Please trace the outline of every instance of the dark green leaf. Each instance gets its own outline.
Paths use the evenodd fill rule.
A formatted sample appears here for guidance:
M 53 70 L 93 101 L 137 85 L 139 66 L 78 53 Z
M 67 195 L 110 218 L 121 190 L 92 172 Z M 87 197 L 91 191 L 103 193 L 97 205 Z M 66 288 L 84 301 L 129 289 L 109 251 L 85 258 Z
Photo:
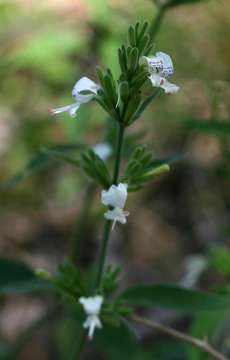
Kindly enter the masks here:
M 149 23 L 146 21 L 145 21 L 142 26 L 142 27 L 138 36 L 138 42 L 141 42 L 143 37 L 146 33 L 147 30 L 149 26 Z
M 128 60 L 128 64 L 130 71 L 134 73 L 137 67 L 138 63 L 138 58 L 139 60 L 138 55 L 139 53 L 137 48 L 136 47 L 132 49 L 129 56 Z
M 208 121 L 198 120 L 188 120 L 184 122 L 185 127 L 192 130 L 196 130 L 196 131 L 209 134 L 224 135 L 230 135 L 230 121 L 222 121 L 212 120 L 212 119 Z
M 121 99 L 125 104 L 129 96 L 129 86 L 127 81 L 124 81 L 120 83 L 119 86 L 119 91 Z
M 171 7 L 180 5 L 193 4 L 204 1 L 208 1 L 206 0 L 168 0 L 168 1 L 165 6 L 166 7 Z
M 10 189 L 16 186 L 20 183 L 25 180 L 29 177 L 36 174 L 48 165 L 50 159 L 48 154 L 42 153 L 38 153 L 38 154 L 34 156 L 22 172 L 5 181 L 0 184 L 0 190 L 3 190 Z
M 129 289 L 121 295 L 121 298 L 129 304 L 136 305 L 151 307 L 155 306 L 159 307 L 168 308 L 174 309 L 182 311 L 217 311 L 230 310 L 230 295 L 225 295 L 213 293 L 209 293 L 192 290 L 184 288 L 178 286 L 168 285 L 162 285 L 158 285 L 142 286 L 134 288 Z
M 136 41 L 135 30 L 134 26 L 131 25 L 128 30 L 128 40 L 131 46 L 134 47 L 136 46 Z
M 106 165 L 102 159 L 92 150 L 91 149 L 81 154 L 81 163 L 82 167 L 87 175 L 99 183 L 102 187 L 107 188 L 111 185 L 111 181 L 109 172 Z
M 151 102 L 157 98 L 162 92 L 162 91 L 159 87 L 155 92 L 155 93 L 149 96 L 142 102 L 135 115 L 135 119 L 137 119 L 141 116 L 145 109 L 149 106 Z
M 209 261 L 210 265 L 217 269 L 217 270 L 227 276 L 230 276 L 230 249 L 229 249 L 226 247 L 214 247 L 216 248 L 212 248 L 209 255 Z
M 191 328 L 190 333 L 193 337 L 203 339 L 203 338 L 207 338 L 211 344 L 213 344 L 214 336 L 220 325 L 223 321 L 223 320 L 227 319 L 227 313 L 207 312 L 203 313 L 198 313 L 193 321 Z M 207 360 L 211 358 L 209 356 L 204 354 L 200 349 L 193 347 L 187 347 L 188 360 Z
M 11 189 L 19 184 L 28 178 L 36 174 L 41 171 L 49 165 L 51 159 L 61 160 L 70 163 L 74 165 L 78 165 L 78 161 L 75 159 L 67 155 L 67 153 L 80 149 L 84 148 L 84 144 L 58 144 L 54 145 L 41 148 L 39 152 L 32 158 L 26 166 L 23 171 L 0 184 L 0 190 L 4 190 Z
M 37 290 L 46 289 L 50 287 L 47 283 L 37 278 L 33 271 L 25 263 L 13 260 L 1 258 L 0 261 L 0 294 L 5 294 L 24 293 Z
M 42 151 L 41 149 L 42 153 L 46 154 L 50 157 L 58 160 L 63 161 L 76 166 L 78 167 L 79 165 L 79 160 L 74 158 L 70 156 L 65 154 L 65 152 L 59 150 L 51 149 L 44 147 L 43 146 Z

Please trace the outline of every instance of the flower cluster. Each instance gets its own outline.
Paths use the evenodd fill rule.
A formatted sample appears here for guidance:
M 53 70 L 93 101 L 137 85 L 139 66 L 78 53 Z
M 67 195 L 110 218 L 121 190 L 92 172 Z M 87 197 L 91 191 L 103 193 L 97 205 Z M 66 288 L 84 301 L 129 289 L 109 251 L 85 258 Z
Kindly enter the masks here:
M 103 190 L 101 196 L 101 200 L 104 205 L 112 207 L 112 209 L 110 209 L 104 214 L 105 218 L 109 220 L 113 220 L 113 225 L 112 227 L 113 229 L 117 221 L 123 224 L 127 223 L 126 222 L 126 218 L 129 214 L 129 212 L 123 210 L 125 205 L 128 193 L 127 192 L 128 185 L 123 183 L 119 183 L 118 185 L 113 185 L 107 190 Z
M 89 329 L 88 334 L 88 338 L 91 340 L 93 337 L 95 329 L 97 328 L 101 329 L 102 328 L 102 324 L 100 319 L 99 316 L 101 309 L 102 304 L 104 300 L 102 296 L 98 295 L 97 295 L 93 297 L 80 297 L 79 299 L 80 305 L 81 303 L 87 316 L 86 320 L 83 324 L 83 328 Z
M 171 57 L 163 52 L 157 52 L 155 56 L 148 57 L 142 56 L 140 60 L 140 65 L 146 65 L 149 74 L 149 78 L 151 82 L 153 87 L 159 87 L 163 89 L 166 93 L 170 94 L 175 93 L 179 90 L 179 86 L 171 83 L 167 80 L 174 73 L 174 69 Z M 57 108 L 52 108 L 49 110 L 51 114 L 58 114 L 64 112 L 68 112 L 71 117 L 75 117 L 77 111 L 82 104 L 90 102 L 96 96 L 98 91 L 101 87 L 96 83 L 87 77 L 83 77 L 76 82 L 72 91 L 72 95 L 75 99 L 75 103 L 65 106 Z M 120 100 L 119 87 L 118 89 L 118 99 L 116 107 L 118 107 Z

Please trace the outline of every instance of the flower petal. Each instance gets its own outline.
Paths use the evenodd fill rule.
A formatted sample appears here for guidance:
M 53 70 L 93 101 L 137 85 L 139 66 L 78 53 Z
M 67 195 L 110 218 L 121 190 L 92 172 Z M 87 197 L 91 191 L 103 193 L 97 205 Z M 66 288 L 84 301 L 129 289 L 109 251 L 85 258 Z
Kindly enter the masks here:
M 82 77 L 81 79 L 76 82 L 72 91 L 72 95 L 80 104 L 85 103 L 86 103 L 92 100 L 93 98 L 97 93 L 97 92 L 100 88 L 100 86 L 96 83 L 90 79 L 86 77 Z M 81 94 L 79 93 L 83 91 L 89 91 L 93 93 L 91 94 Z
M 164 93 L 170 94 L 175 93 L 179 91 L 180 87 L 167 81 L 166 79 L 162 77 L 157 74 L 151 74 L 149 78 L 152 84 L 152 86 L 157 87 L 163 88 L 162 89 L 166 92 Z
M 87 315 L 98 315 L 100 311 L 102 303 L 103 303 L 103 297 L 99 295 L 92 297 L 81 297 L 79 298 L 79 302 L 82 304 Z
M 74 117 L 77 111 L 80 106 L 80 104 L 79 103 L 75 103 L 73 104 L 57 108 L 51 109 L 49 109 L 49 112 L 54 115 L 57 114 L 64 112 L 68 112 L 71 117 Z
M 112 153 L 112 148 L 110 144 L 105 142 L 104 143 L 100 143 L 96 145 L 93 147 L 93 151 L 103 160 L 107 160 Z
M 171 94 L 175 93 L 179 91 L 180 87 L 174 84 L 169 82 L 165 79 L 164 80 L 164 81 L 162 85 L 161 84 L 161 88 L 165 91 L 166 94 Z
M 108 210 L 104 215 L 104 217 L 108 220 L 113 220 L 113 229 L 114 227 L 116 222 L 120 222 L 121 224 L 125 224 L 127 222 L 126 218 L 129 214 L 129 212 L 125 211 L 123 211 L 123 209 L 117 207 L 112 210 Z
M 125 204 L 127 197 L 128 193 L 127 192 L 127 184 L 123 183 L 118 184 L 120 185 L 113 185 L 108 189 L 110 190 L 103 190 L 101 196 L 101 200 L 104 205 L 107 205 L 120 208 L 123 208 Z
M 151 82 L 153 87 L 161 87 L 161 86 L 165 80 L 164 78 L 157 74 L 153 74 L 149 76 L 149 78 Z
M 162 68 L 161 72 L 160 72 L 163 77 L 167 77 L 172 75 L 174 73 L 174 69 L 173 64 L 171 57 L 167 54 L 163 52 L 157 52 L 156 55 L 157 60 L 162 64 Z
M 147 65 L 149 73 L 152 74 L 158 74 L 162 77 L 166 78 L 172 75 L 174 72 L 173 64 L 170 56 L 169 55 L 162 52 L 157 52 L 155 56 L 150 57 L 142 56 L 140 60 L 140 64 L 144 64 Z

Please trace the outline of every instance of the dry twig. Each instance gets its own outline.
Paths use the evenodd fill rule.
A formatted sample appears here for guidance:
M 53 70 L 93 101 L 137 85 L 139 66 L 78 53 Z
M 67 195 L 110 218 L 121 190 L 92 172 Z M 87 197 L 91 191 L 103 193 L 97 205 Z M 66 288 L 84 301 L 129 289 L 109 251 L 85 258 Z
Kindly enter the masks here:
M 183 333 L 177 330 L 171 328 L 149 319 L 143 318 L 137 315 L 133 315 L 132 318 L 135 322 L 146 325 L 147 326 L 160 331 L 176 339 L 187 343 L 207 353 L 217 360 L 230 360 L 227 357 L 212 347 L 207 341 L 208 340 L 201 340 L 193 337 L 189 335 Z

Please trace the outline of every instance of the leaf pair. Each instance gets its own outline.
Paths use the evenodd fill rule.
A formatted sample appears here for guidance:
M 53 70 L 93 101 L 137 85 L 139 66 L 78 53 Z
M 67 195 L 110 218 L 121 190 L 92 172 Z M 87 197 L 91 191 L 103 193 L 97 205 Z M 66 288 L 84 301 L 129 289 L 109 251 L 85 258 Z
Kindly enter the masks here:
M 152 154 L 145 145 L 140 145 L 142 146 L 137 146 L 133 152 L 125 170 L 125 174 L 122 180 L 128 182 L 130 190 L 136 190 L 142 187 L 147 181 L 151 180 L 154 176 L 159 175 L 164 172 L 169 171 L 169 165 L 166 163 L 160 163 L 153 161 Z
M 103 188 L 108 189 L 111 184 L 111 180 L 109 172 L 106 165 L 102 159 L 92 150 L 91 149 L 81 154 L 81 165 L 87 175 L 93 180 L 100 184 Z

